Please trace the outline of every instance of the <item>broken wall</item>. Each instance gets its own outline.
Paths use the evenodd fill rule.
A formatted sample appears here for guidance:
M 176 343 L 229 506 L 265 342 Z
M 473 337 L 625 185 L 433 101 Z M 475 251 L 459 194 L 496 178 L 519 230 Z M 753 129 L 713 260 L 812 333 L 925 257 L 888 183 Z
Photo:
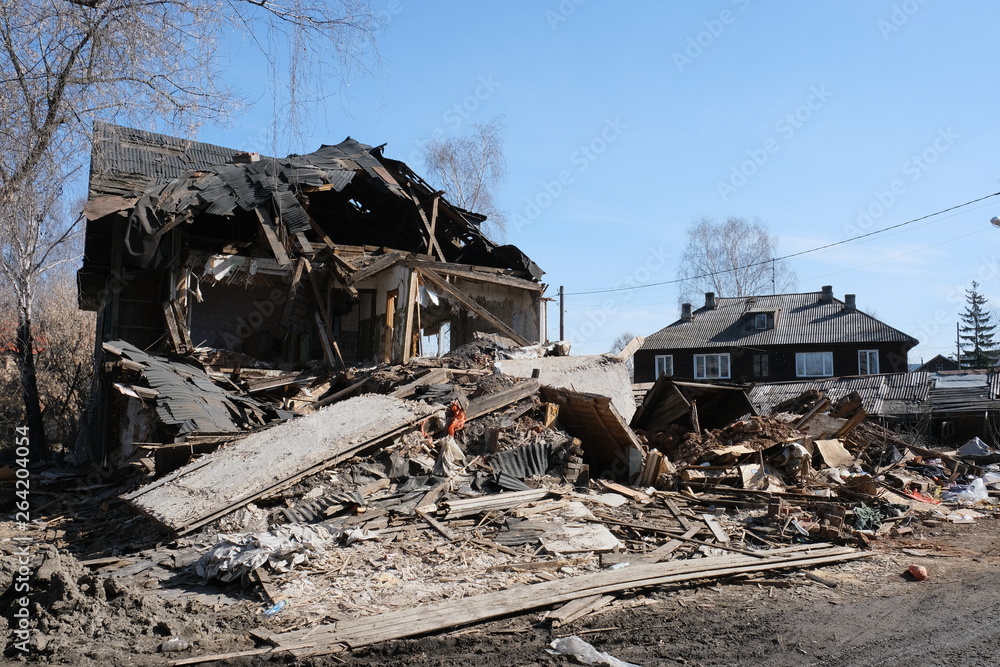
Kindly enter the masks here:
M 609 397 L 618 414 L 628 423 L 636 410 L 631 385 L 630 376 L 626 363 L 611 356 L 596 355 L 592 356 L 574 356 L 503 360 L 496 362 L 495 369 L 504 374 L 516 377 L 529 378 L 536 369 L 540 372 L 539 381 L 542 385 Z

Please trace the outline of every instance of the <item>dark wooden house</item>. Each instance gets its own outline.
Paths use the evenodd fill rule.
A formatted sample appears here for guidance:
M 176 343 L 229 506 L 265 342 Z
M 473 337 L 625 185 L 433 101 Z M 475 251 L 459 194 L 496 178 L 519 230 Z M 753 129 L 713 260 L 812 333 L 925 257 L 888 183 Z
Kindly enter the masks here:
M 681 319 L 647 337 L 634 357 L 634 382 L 650 382 L 662 375 L 706 381 L 774 381 L 901 372 L 907 371 L 907 352 L 918 343 L 916 339 L 857 309 L 855 295 L 845 295 L 844 301 L 834 298 L 831 286 L 824 286 L 821 292 L 726 298 L 707 293 L 704 306 L 693 310 L 691 304 L 683 304 Z

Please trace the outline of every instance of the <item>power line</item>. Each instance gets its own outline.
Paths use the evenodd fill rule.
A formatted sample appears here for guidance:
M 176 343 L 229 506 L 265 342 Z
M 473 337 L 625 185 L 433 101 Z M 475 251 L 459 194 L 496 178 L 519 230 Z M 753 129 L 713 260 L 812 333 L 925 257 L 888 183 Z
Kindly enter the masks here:
M 849 243 L 916 223 L 961 208 L 998 196 L 1000 192 L 996 192 L 979 198 L 910 220 L 839 241 L 775 258 L 715 272 L 637 286 L 633 286 L 576 292 L 566 292 L 563 296 L 572 296 L 618 292 L 656 286 L 680 283 L 689 280 L 708 277 L 721 273 L 726 273 L 754 267 L 813 253 Z

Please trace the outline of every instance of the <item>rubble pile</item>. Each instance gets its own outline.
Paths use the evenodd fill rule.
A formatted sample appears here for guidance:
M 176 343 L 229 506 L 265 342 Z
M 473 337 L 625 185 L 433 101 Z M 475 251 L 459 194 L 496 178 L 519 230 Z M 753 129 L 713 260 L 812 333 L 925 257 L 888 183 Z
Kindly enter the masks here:
M 979 446 L 970 454 L 944 451 L 896 433 L 868 417 L 858 394 L 833 402 L 815 390 L 777 406 L 773 414 L 744 413 L 742 393 L 661 378 L 628 422 L 607 395 L 546 385 L 547 354 L 566 351 L 556 346 L 521 348 L 490 336 L 449 355 L 331 375 L 304 370 L 267 376 L 268 370 L 191 363 L 185 382 L 213 381 L 203 418 L 222 423 L 217 400 L 244 412 L 230 433 L 171 448 L 185 457 L 151 459 L 141 448 L 124 466 L 134 474 L 109 476 L 90 488 L 117 524 L 94 537 L 103 516 L 70 497 L 78 482 L 55 471 L 48 476 L 53 497 L 45 538 L 60 548 L 46 553 L 36 567 L 60 570 L 34 599 L 40 632 L 56 643 L 77 610 L 94 619 L 85 635 L 97 638 L 115 618 L 138 652 L 164 650 L 164 642 L 209 661 L 228 648 L 258 654 L 320 655 L 543 608 L 549 623 L 564 625 L 617 604 L 628 591 L 716 579 L 774 581 L 774 572 L 834 564 L 865 557 L 888 535 L 902 537 L 921 519 L 969 522 L 992 511 L 1000 475 Z M 161 425 L 167 422 L 166 385 L 150 355 L 117 346 L 117 356 L 133 375 L 126 389 L 152 402 Z M 203 606 L 234 620 L 231 647 L 218 642 L 196 617 Z M 498 359 L 536 359 L 538 377 L 513 377 L 495 371 Z M 574 365 L 574 374 L 593 367 L 606 384 L 609 365 L 623 361 L 608 355 Z M 136 525 L 145 526 L 146 540 L 136 540 Z

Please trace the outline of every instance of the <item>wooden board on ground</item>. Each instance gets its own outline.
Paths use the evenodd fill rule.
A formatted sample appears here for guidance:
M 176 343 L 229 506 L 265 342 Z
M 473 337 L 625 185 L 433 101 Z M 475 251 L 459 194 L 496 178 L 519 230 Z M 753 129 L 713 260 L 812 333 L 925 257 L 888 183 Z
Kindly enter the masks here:
M 498 617 L 565 603 L 576 599 L 626 590 L 699 579 L 720 577 L 744 573 L 813 566 L 864 557 L 865 553 L 849 548 L 815 544 L 815 550 L 772 554 L 759 559 L 739 554 L 654 564 L 635 565 L 625 568 L 519 586 L 456 600 L 451 600 L 354 619 L 345 619 L 333 624 L 280 633 L 271 633 L 263 629 L 253 632 L 298 658 L 320 655 L 479 622 Z

